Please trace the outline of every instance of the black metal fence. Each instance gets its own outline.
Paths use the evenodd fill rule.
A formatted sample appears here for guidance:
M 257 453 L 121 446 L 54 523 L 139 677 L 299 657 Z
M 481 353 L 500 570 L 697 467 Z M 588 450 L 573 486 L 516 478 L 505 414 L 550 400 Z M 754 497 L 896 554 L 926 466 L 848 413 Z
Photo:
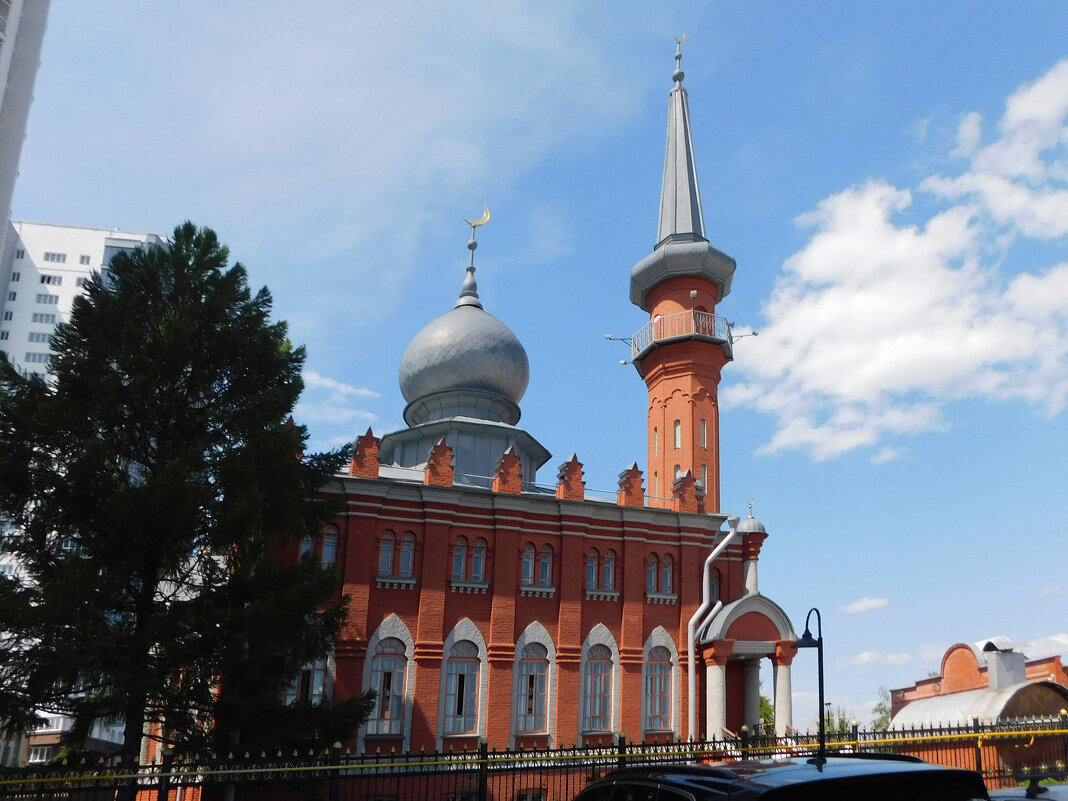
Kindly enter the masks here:
M 634 764 L 707 762 L 812 755 L 818 747 L 818 736 L 812 732 L 779 738 L 742 731 L 737 738 L 716 741 L 657 744 L 628 743 L 621 737 L 598 746 L 524 751 L 496 751 L 484 745 L 473 752 L 348 754 L 338 748 L 324 754 L 246 757 L 171 759 L 126 774 L 104 765 L 52 764 L 0 771 L 0 799 L 95 801 L 136 796 L 137 801 L 259 801 L 405 801 L 412 799 L 443 801 L 567 801 L 593 780 L 616 768 Z M 990 787 L 1021 783 L 1035 775 L 1065 779 L 1068 756 L 1068 717 L 1006 721 L 991 725 L 928 728 L 886 732 L 852 730 L 827 733 L 827 752 L 844 754 L 886 752 L 912 754 L 936 763 L 980 770 Z

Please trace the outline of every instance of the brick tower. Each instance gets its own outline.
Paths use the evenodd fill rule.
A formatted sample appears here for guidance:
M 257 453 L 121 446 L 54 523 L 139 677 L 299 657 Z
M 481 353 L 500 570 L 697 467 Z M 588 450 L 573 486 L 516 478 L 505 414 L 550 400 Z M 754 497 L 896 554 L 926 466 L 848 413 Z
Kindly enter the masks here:
M 734 259 L 713 247 L 706 239 L 693 151 L 687 93 L 682 84 L 681 42 L 677 40 L 676 64 L 670 96 L 666 147 L 657 242 L 653 252 L 631 268 L 630 300 L 650 315 L 650 321 L 632 336 L 632 361 L 648 387 L 648 489 L 650 506 L 672 507 L 673 485 L 690 471 L 703 490 L 706 511 L 720 511 L 718 388 L 722 367 L 733 358 L 730 330 L 725 318 L 715 313 L 716 304 L 729 293 L 736 264 Z

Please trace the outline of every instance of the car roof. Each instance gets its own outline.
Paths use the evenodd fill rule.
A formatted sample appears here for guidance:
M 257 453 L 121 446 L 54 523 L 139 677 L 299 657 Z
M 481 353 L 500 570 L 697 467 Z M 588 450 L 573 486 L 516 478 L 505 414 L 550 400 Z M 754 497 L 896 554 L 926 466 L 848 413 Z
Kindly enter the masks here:
M 711 788 L 739 787 L 744 786 L 757 790 L 766 791 L 781 787 L 852 778 L 875 774 L 888 777 L 910 775 L 933 779 L 937 777 L 958 776 L 963 780 L 973 780 L 977 787 L 982 785 L 978 775 L 971 771 L 929 764 L 915 757 L 886 754 L 858 755 L 845 757 L 833 756 L 820 760 L 810 757 L 794 757 L 714 763 L 648 765 L 641 767 L 628 767 L 611 772 L 604 777 L 605 781 L 632 779 L 662 780 Z

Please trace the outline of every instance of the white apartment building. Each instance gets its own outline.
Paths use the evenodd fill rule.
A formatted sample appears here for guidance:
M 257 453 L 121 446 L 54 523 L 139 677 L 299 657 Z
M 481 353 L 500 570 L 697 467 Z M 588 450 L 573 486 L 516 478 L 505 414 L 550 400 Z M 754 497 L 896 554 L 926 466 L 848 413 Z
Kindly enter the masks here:
M 27 373 L 46 373 L 51 356 L 51 338 L 57 324 L 68 321 L 75 297 L 81 292 L 92 271 L 106 271 L 112 257 L 121 251 L 147 247 L 164 243 L 164 237 L 154 234 L 20 222 L 13 221 L 8 230 L 0 260 L 0 348 L 17 367 Z
M 50 0 L 0 0 L 0 214 L 5 222 L 9 217 L 21 150 L 25 137 L 34 84 L 39 65 Z M 9 229 L 0 229 L 0 248 Z

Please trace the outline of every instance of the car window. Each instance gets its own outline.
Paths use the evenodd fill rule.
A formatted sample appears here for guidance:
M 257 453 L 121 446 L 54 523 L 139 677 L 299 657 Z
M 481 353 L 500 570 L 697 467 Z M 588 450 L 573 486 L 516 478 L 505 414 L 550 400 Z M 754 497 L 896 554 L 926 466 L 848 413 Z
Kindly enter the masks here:
M 616 791 L 611 797 L 611 801 L 657 801 L 657 785 L 654 783 L 632 782 L 618 782 L 616 785 Z
M 661 786 L 659 790 L 658 801 L 694 801 L 693 796 L 687 793 L 667 787 Z
M 602 783 L 591 786 L 575 797 L 574 801 L 610 801 L 615 790 L 615 785 L 608 783 Z

